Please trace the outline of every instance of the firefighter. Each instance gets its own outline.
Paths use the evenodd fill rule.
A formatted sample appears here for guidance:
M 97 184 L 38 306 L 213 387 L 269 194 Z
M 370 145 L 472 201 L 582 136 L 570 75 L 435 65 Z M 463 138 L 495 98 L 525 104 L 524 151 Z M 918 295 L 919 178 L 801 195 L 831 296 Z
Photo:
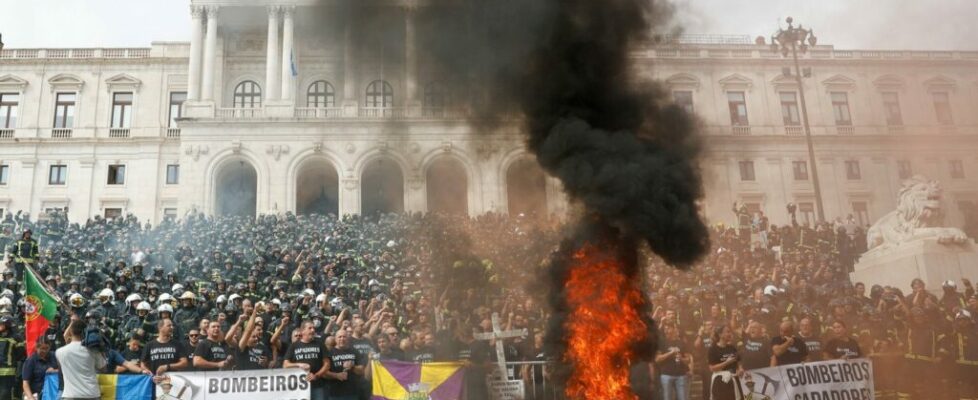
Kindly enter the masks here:
M 23 281 L 23 273 L 26 266 L 34 266 L 39 256 L 39 248 L 36 240 L 32 239 L 32 232 L 29 228 L 23 231 L 21 239 L 15 242 L 11 247 L 8 263 L 12 260 L 14 267 L 15 277 L 18 282 Z
M 940 353 L 941 357 L 953 363 L 954 369 L 953 381 L 958 390 L 958 398 L 962 400 L 971 400 L 978 399 L 978 332 L 975 328 L 971 313 L 966 310 L 961 310 L 955 314 L 953 333 L 949 334 L 942 342 Z

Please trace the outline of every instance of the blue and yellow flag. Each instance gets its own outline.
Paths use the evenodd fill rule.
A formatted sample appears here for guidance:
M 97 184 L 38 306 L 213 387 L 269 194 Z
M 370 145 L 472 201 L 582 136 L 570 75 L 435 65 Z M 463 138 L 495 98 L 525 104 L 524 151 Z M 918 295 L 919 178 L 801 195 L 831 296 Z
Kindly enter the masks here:
M 100 374 L 98 377 L 101 393 L 101 400 L 152 400 L 153 388 L 151 377 L 147 375 L 104 375 Z M 58 394 L 60 390 L 60 383 L 57 373 L 48 373 L 45 379 L 43 390 L 42 398 L 47 399 L 59 399 Z
M 393 361 L 372 361 L 372 400 L 411 400 L 415 399 L 434 400 L 457 400 L 461 398 L 464 370 L 461 363 L 417 363 Z

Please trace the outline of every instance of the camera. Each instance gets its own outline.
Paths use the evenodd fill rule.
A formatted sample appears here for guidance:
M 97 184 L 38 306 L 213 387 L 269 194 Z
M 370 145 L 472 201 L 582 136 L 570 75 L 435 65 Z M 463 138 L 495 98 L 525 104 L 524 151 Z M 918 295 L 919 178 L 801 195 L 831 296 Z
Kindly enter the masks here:
M 81 344 L 89 349 L 100 352 L 106 352 L 111 348 L 111 344 L 108 338 L 107 332 L 109 332 L 109 328 L 103 323 L 103 317 L 99 311 L 95 310 L 90 310 L 85 314 L 85 318 L 87 326 L 84 333 L 84 337 Z

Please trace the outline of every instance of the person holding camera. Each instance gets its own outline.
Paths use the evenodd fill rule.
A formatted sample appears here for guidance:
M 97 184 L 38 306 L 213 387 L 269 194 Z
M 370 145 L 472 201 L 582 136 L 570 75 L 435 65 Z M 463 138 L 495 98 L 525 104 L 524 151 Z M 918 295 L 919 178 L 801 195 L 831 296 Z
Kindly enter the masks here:
M 64 335 L 69 344 L 57 350 L 56 355 L 64 381 L 61 400 L 93 400 L 100 399 L 101 393 L 97 378 L 98 371 L 106 366 L 106 358 L 96 350 L 83 346 L 88 325 L 82 320 L 74 320 L 69 325 Z

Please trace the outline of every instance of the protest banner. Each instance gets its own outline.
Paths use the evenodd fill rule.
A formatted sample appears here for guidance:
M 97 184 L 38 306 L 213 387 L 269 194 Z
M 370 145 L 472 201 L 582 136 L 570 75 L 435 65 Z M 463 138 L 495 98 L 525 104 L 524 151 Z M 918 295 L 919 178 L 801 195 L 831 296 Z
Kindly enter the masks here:
M 740 381 L 745 400 L 870 400 L 875 399 L 872 363 L 869 359 L 860 358 L 848 360 L 835 360 L 756 369 L 747 371 Z
M 177 372 L 167 373 L 165 379 L 156 386 L 156 400 L 308 400 L 310 396 L 310 385 L 303 370 L 292 367 L 292 369 L 280 369 L 202 372 Z

